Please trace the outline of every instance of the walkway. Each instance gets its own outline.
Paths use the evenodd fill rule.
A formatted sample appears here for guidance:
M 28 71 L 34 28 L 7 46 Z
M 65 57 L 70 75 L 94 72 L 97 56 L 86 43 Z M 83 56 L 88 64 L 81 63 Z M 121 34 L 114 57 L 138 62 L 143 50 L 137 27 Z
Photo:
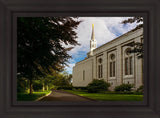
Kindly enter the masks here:
M 38 101 L 94 101 L 91 99 L 87 98 L 76 95 L 71 93 L 59 90 L 53 90 L 51 94 L 45 97 L 44 97 Z

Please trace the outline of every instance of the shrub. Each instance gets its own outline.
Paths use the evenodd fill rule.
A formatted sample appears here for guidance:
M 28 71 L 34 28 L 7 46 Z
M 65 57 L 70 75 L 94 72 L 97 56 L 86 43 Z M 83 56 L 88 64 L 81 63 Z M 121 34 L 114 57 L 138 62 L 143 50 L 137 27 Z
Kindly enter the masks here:
M 143 85 L 141 85 L 136 91 L 135 93 L 138 94 L 143 94 Z
M 131 84 L 122 84 L 120 85 L 115 87 L 114 91 L 131 91 L 131 90 L 133 87 L 133 85 Z
M 53 85 L 52 86 L 51 85 L 49 89 L 52 90 L 57 90 L 58 87 Z
M 73 89 L 80 90 L 87 90 L 87 87 L 73 87 Z
M 143 85 L 141 85 L 137 90 L 137 92 L 143 92 Z
M 103 91 L 107 91 L 109 86 L 110 86 L 110 83 L 105 82 L 103 79 L 99 80 L 98 79 L 94 79 L 91 83 L 88 84 L 87 89 L 89 93 L 95 93 Z

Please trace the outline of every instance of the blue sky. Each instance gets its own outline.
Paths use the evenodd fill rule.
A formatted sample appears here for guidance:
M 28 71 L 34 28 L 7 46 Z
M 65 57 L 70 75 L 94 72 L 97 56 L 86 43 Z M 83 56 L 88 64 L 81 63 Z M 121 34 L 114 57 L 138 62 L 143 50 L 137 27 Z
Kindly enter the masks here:
M 82 21 L 76 30 L 78 38 L 76 40 L 81 44 L 80 46 L 76 46 L 70 51 L 67 53 L 70 54 L 72 57 L 72 59 L 70 59 L 68 65 L 70 66 L 65 68 L 65 69 L 68 73 L 72 74 L 72 69 L 75 64 L 76 63 L 86 58 L 87 54 L 89 51 L 91 36 L 92 28 L 92 24 L 94 24 L 95 38 L 97 42 L 97 47 L 98 47 L 108 42 L 133 29 L 136 25 L 136 23 L 131 24 L 127 24 L 125 25 L 120 23 L 124 20 L 130 18 L 128 17 L 80 17 L 77 19 Z M 68 47 L 70 47 L 70 45 L 65 46 Z

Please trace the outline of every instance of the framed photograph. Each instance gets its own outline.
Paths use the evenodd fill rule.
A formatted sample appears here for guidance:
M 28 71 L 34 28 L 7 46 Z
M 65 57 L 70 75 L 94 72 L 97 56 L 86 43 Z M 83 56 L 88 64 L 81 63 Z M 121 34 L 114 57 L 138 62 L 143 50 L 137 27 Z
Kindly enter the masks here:
M 159 64 L 159 25 L 159 10 L 160 2 L 148 0 L 146 1 L 125 1 L 121 0 L 109 1 L 102 0 L 98 1 L 94 0 L 90 1 L 75 1 L 71 0 L 67 1 L 53 1 L 49 0 L 45 1 L 29 1 L 25 0 L 19 1 L 4 0 L 0 2 L 0 89 L 1 93 L 0 102 L 0 115 L 2 118 L 27 117 L 35 118 L 52 117 L 66 118 L 67 117 L 82 117 L 86 118 L 88 117 L 101 118 L 105 117 L 114 118 L 120 117 L 127 118 L 140 118 L 144 117 L 149 118 L 160 118 L 160 104 L 159 102 L 160 96 L 158 92 L 160 83 L 158 70 Z

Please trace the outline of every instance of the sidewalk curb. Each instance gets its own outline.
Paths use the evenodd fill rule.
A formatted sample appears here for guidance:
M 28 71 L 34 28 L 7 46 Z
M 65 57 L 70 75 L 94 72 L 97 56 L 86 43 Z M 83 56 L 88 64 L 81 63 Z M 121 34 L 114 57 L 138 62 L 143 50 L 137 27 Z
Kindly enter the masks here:
M 52 91 L 46 95 L 36 99 L 35 101 L 38 101 L 42 99 L 47 96 L 49 96 L 52 92 Z

